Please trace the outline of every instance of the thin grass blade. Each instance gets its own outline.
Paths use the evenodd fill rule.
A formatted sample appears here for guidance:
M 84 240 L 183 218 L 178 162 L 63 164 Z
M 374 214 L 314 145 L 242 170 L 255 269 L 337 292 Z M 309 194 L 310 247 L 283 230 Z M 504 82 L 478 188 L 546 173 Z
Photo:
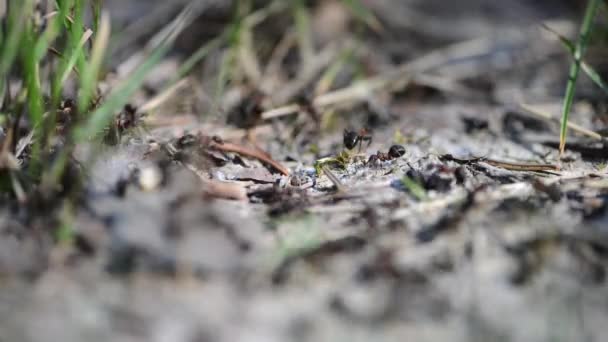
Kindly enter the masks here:
M 110 17 L 108 13 L 104 12 L 101 16 L 99 27 L 99 31 L 97 32 L 91 53 L 91 58 L 85 69 L 82 73 L 81 80 L 81 87 L 78 100 L 78 107 L 81 113 L 85 112 L 88 108 L 89 103 L 96 86 L 100 69 L 102 64 L 104 55 L 108 45 L 111 30 Z
M 583 60 L 581 60 L 581 68 L 586 75 L 598 86 L 604 91 L 608 93 L 608 84 L 604 81 L 600 75 L 596 70 Z M 558 38 L 566 50 L 573 56 L 576 49 L 574 43 L 565 37 L 549 27 L 545 25 L 543 25 L 544 28 L 558 37 Z
M 363 22 L 376 32 L 380 32 L 383 30 L 381 24 L 374 14 L 359 0 L 342 0 L 345 5 L 351 10 L 357 19 L 361 20 Z
M 4 39 L 0 51 L 0 80 L 3 80 L 11 68 L 19 50 L 19 46 L 22 41 L 22 36 L 25 31 L 25 25 L 23 25 L 27 18 L 33 11 L 33 0 L 24 0 L 22 1 L 14 1 L 10 3 L 7 19 L 7 30 L 4 34 Z
M 78 60 L 82 54 L 83 48 L 86 43 L 93 34 L 92 30 L 88 29 L 83 34 L 78 44 L 71 54 L 68 60 L 67 66 L 62 74 L 60 78 L 60 83 L 64 83 L 67 79 L 69 75 L 74 68 Z
M 559 151 L 561 156 L 565 148 L 568 125 L 568 120 L 575 94 L 576 82 L 580 69 L 582 56 L 583 56 L 586 49 L 590 32 L 592 27 L 593 21 L 601 0 L 589 0 L 585 13 L 579 37 L 574 53 L 574 60 L 571 66 L 563 104 L 563 108 L 561 122 Z

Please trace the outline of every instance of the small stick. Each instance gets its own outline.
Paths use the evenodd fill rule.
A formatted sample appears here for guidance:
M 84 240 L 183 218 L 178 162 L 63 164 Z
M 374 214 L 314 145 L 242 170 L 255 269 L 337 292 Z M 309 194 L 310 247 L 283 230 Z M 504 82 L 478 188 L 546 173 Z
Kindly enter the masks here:
M 560 120 L 554 117 L 550 114 L 527 104 L 521 103 L 520 106 L 524 111 L 537 117 L 548 120 L 555 123 L 560 124 Z M 588 136 L 588 137 L 602 141 L 604 138 L 599 134 L 583 127 L 571 122 L 567 122 L 568 128 L 569 128 L 581 134 Z
M 559 167 L 554 164 L 546 164 L 524 163 L 515 163 L 503 161 L 496 160 L 483 157 L 477 157 L 473 158 L 465 159 L 456 158 L 451 155 L 442 155 L 440 159 L 449 161 L 453 161 L 460 164 L 469 164 L 481 162 L 484 162 L 490 165 L 514 171 L 559 171 Z
M 502 168 L 509 170 L 518 171 L 559 171 L 559 166 L 552 164 L 541 164 L 519 163 L 514 163 L 484 158 L 479 159 L 479 161 L 484 162 L 490 165 Z
M 139 107 L 139 112 L 146 113 L 153 110 L 157 108 L 173 96 L 177 91 L 186 86 L 189 85 L 190 82 L 188 78 L 184 78 L 179 81 L 163 91 Z
M 271 166 L 278 171 L 285 175 L 289 175 L 290 174 L 289 170 L 277 162 L 272 159 L 265 153 L 236 144 L 227 142 L 210 142 L 209 147 L 225 152 L 231 152 L 236 153 L 253 158 L 257 159 Z
M 333 172 L 331 172 L 327 166 L 323 166 L 322 169 L 325 174 L 334 185 L 337 188 L 338 192 L 343 193 L 345 190 L 344 186 L 342 183 Z
M 313 100 L 313 105 L 323 107 L 350 101 L 360 101 L 366 98 L 374 91 L 382 87 L 387 83 L 385 80 L 377 79 L 359 82 L 347 87 L 324 94 L 317 97 Z M 261 114 L 262 120 L 267 120 L 292 114 L 299 112 L 300 108 L 299 104 L 289 104 L 284 106 L 269 110 Z

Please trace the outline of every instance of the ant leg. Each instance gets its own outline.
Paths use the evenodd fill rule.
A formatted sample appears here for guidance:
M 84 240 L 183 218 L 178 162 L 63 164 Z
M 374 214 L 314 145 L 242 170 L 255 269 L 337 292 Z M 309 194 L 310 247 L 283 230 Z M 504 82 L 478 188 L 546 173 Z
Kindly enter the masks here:
M 364 137 L 360 137 L 359 142 L 359 153 L 361 153 L 361 150 L 363 141 L 365 141 L 367 142 L 366 149 L 367 147 L 368 149 L 372 142 L 372 137 L 370 136 L 362 136 Z

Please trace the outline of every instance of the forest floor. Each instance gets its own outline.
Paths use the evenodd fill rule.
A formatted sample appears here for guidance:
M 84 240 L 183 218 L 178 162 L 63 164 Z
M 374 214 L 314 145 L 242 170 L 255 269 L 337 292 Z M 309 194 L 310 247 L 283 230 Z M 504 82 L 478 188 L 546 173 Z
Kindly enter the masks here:
M 565 156 L 558 157 L 559 129 L 558 118 L 570 60 L 556 37 L 541 27 L 542 22 L 568 36 L 575 32 L 574 9 L 552 5 L 551 11 L 543 10 L 541 2 L 517 1 L 509 3 L 475 0 L 460 2 L 457 10 L 441 1 L 367 1 L 382 27 L 367 23 L 360 34 L 352 34 L 354 24 L 343 8 L 330 1 L 309 10 L 314 46 L 306 50 L 306 39 L 286 29 L 280 19 L 259 22 L 254 40 L 268 45 L 253 51 L 239 47 L 235 58 L 238 68 L 220 99 L 210 100 L 208 80 L 225 50 L 219 49 L 169 93 L 161 93 L 159 83 L 173 76 L 201 26 L 224 27 L 208 23 L 224 10 L 204 10 L 172 54 L 150 76 L 145 89 L 133 100 L 139 125 L 118 138 L 118 143 L 93 152 L 85 145 L 74 154 L 78 161 L 96 153 L 95 162 L 86 169 L 87 180 L 81 206 L 75 210 L 72 244 L 57 244 L 47 230 L 45 218 L 27 219 L 4 207 L 0 223 L 0 341 L 582 341 L 603 341 L 608 307 L 606 274 L 608 262 L 608 146 L 592 132 L 571 131 Z M 603 95 L 583 79 L 571 119 L 581 126 L 598 130 L 608 126 Z M 352 149 L 348 140 L 358 135 L 361 140 Z M 478 11 L 480 2 L 493 8 Z

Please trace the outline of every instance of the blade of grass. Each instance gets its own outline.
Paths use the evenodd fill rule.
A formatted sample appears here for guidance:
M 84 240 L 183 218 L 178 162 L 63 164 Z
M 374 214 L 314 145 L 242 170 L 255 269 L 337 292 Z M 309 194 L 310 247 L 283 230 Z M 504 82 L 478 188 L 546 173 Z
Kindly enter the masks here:
M 582 69 L 594 83 L 604 91 L 608 93 L 608 85 L 602 78 L 597 71 L 589 65 L 583 61 L 582 60 L 581 67 Z
M 581 60 L 581 68 L 593 82 L 603 90 L 608 93 L 608 85 L 602 78 L 597 71 L 583 60 Z M 563 46 L 567 49 L 570 54 L 574 56 L 575 50 L 576 48 L 573 42 L 546 25 L 543 25 L 543 28 L 555 35 L 559 39 Z
M 424 201 L 428 199 L 428 196 L 423 186 L 413 179 L 406 175 L 405 174 L 401 180 L 402 185 L 417 199 L 420 201 Z
M 99 72 L 108 43 L 110 35 L 110 18 L 108 13 L 104 12 L 101 16 L 101 20 L 99 26 L 99 31 L 97 32 L 91 53 L 91 58 L 85 69 L 83 70 L 80 83 L 81 85 L 78 101 L 79 112 L 84 113 L 88 108 L 91 97 L 96 87 Z
M 77 46 L 73 50 L 68 60 L 67 65 L 60 78 L 60 83 L 64 83 L 80 58 L 81 58 L 84 46 L 89 39 L 93 33 L 91 29 L 87 29 L 82 35 Z
M 40 68 L 38 62 L 34 56 L 35 36 L 34 28 L 30 25 L 27 26 L 26 32 L 21 43 L 22 53 L 21 61 L 23 65 L 23 70 L 27 92 L 28 111 L 32 125 L 35 127 L 39 127 L 43 114 L 42 92 L 40 78 Z
M 62 50 L 62 57 L 54 70 L 54 74 L 51 85 L 51 98 L 54 105 L 58 104 L 63 91 L 64 82 L 71 71 L 78 62 L 77 52 L 82 49 L 79 47 L 83 44 L 79 43 L 83 37 L 84 29 L 76 23 L 83 21 L 70 16 L 70 11 L 74 10 L 72 16 L 83 15 L 82 6 L 82 0 L 62 0 L 57 2 L 59 6 L 61 19 L 63 23 L 63 31 L 65 35 L 65 44 Z M 81 70 L 79 64 L 76 70 Z M 72 62 L 72 58 L 76 59 Z
M 22 41 L 22 37 L 25 27 L 24 23 L 33 10 L 33 0 L 25 0 L 23 1 L 13 1 L 9 3 L 7 21 L 7 30 L 4 34 L 5 37 L 0 50 L 0 80 L 4 80 L 7 74 L 11 68 L 19 50 L 19 46 Z
M 39 131 L 42 131 L 42 122 L 44 110 L 43 101 L 43 93 L 40 78 L 40 67 L 35 55 L 36 35 L 36 30 L 31 22 L 26 20 L 24 33 L 20 46 L 20 60 L 22 68 L 21 71 L 27 95 L 26 102 L 27 106 L 27 110 L 33 133 L 36 137 L 40 137 Z M 30 175 L 38 175 L 41 165 L 41 143 L 40 139 L 36 139 L 33 145 L 29 166 Z
M 97 33 L 98 32 L 101 18 L 101 14 L 102 0 L 92 0 L 91 4 L 90 4 L 93 17 L 93 31 Z
M 50 18 L 46 28 L 44 32 L 38 40 L 35 47 L 35 51 L 34 55 L 36 60 L 40 61 L 47 53 L 50 45 L 55 39 L 58 35 L 60 31 L 61 23 L 61 17 L 56 14 Z
M 573 102 L 578 74 L 580 69 L 581 61 L 587 46 L 589 36 L 592 26 L 594 17 L 600 4 L 600 0 L 589 0 L 585 13 L 579 36 L 574 53 L 574 60 L 571 65 L 563 105 L 560 134 L 560 146 L 559 144 L 560 155 L 564 154 L 568 124 L 568 119 Z
M 70 46 L 74 48 L 77 47 L 80 42 L 80 38 L 85 34 L 85 31 L 92 31 L 89 29 L 85 30 L 84 24 L 85 4 L 86 0 L 74 0 L 73 13 L 73 20 L 69 28 L 69 32 L 71 45 Z M 82 51 L 76 55 L 76 65 L 78 70 L 82 70 L 84 68 L 86 59 L 86 54 L 84 50 L 80 50 Z
M 380 32 L 383 30 L 381 24 L 375 16 L 366 6 L 362 4 L 360 0 L 342 0 L 345 5 L 351 10 L 357 19 L 361 20 L 363 22 L 376 32 Z

